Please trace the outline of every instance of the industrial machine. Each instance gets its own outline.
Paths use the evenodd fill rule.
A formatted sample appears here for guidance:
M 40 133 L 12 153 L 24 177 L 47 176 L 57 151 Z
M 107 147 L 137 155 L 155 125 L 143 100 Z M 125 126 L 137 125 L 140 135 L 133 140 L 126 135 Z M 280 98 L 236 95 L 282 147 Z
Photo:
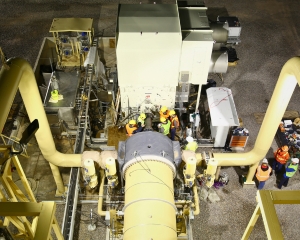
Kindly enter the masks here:
M 6 100 L 0 102 L 4 113 L 0 120 L 0 128 L 4 125 L 9 109 L 15 93 L 19 87 L 30 121 L 38 120 L 39 128 L 35 135 L 43 156 L 49 161 L 57 187 L 56 196 L 66 195 L 66 204 L 62 229 L 63 239 L 72 239 L 80 178 L 84 180 L 86 186 L 98 196 L 98 215 L 105 218 L 107 226 L 107 239 L 192 239 L 192 219 L 200 212 L 196 176 L 196 166 L 201 165 L 204 171 L 201 176 L 205 181 L 207 188 L 212 186 L 221 166 L 251 165 L 245 184 L 253 184 L 252 179 L 258 162 L 268 150 L 272 139 L 270 132 L 276 132 L 274 125 L 264 121 L 256 144 L 253 150 L 247 153 L 197 153 L 181 149 L 181 141 L 172 141 L 166 136 L 155 131 L 155 123 L 159 121 L 159 109 L 163 106 L 176 110 L 182 129 L 190 122 L 193 136 L 197 138 L 196 130 L 200 123 L 199 109 L 201 86 L 206 84 L 208 73 L 226 73 L 228 64 L 228 54 L 222 47 L 239 43 L 241 27 L 237 17 L 220 17 L 216 23 L 209 22 L 203 4 L 191 5 L 181 2 L 177 4 L 131 4 L 119 5 L 116 34 L 116 38 L 98 38 L 93 36 L 92 19 L 78 18 L 54 19 L 50 28 L 53 38 L 45 38 L 33 72 L 26 60 L 16 58 L 6 61 L 0 75 L 0 97 Z M 146 113 L 145 131 L 135 134 L 128 139 L 123 127 L 130 119 L 137 119 L 140 113 Z M 74 154 L 62 154 L 56 150 L 52 135 L 69 137 L 75 140 Z M 230 97 L 228 108 L 231 108 L 230 122 L 225 125 L 212 125 L 213 135 L 218 136 L 218 129 L 228 132 L 228 126 L 237 126 L 237 116 L 233 101 Z M 271 101 L 268 119 L 281 119 L 286 106 L 281 107 L 282 116 L 271 108 L 279 102 L 283 105 L 289 101 L 285 90 L 285 98 Z M 63 184 L 58 167 L 72 167 L 67 191 Z M 106 47 L 115 54 L 116 62 L 106 59 L 106 65 L 102 62 L 98 50 Z M 5 147 L 2 164 L 12 156 Z M 230 96 L 230 89 L 221 89 L 223 99 Z M 179 140 L 183 139 L 184 132 L 178 132 Z M 212 104 L 216 105 L 216 98 L 215 94 L 212 99 Z M 190 116 L 186 122 L 183 116 Z M 17 202 L 16 198 L 10 198 Z

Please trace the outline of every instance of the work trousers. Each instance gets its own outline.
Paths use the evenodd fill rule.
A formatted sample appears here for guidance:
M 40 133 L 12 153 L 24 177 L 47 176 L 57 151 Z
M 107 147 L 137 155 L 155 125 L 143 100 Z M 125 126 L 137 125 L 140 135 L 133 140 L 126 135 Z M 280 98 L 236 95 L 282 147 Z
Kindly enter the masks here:
M 273 164 L 272 169 L 276 170 L 275 171 L 276 176 L 277 175 L 285 164 L 283 164 L 275 160 Z
M 282 177 L 282 178 L 279 184 L 278 183 L 278 188 L 280 189 L 283 187 L 281 186 L 287 187 L 289 181 L 289 177 L 288 177 L 284 174 Z
M 175 126 L 173 129 L 172 127 L 170 131 L 171 135 L 171 140 L 174 141 L 175 141 L 176 130 Z
M 260 190 L 263 189 L 264 186 L 266 181 L 259 181 L 258 188 L 256 189 Z

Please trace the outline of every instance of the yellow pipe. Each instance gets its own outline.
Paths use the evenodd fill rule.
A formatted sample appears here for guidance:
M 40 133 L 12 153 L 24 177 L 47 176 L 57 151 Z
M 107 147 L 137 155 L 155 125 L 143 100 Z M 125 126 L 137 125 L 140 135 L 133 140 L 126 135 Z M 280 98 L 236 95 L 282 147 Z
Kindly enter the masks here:
M 49 125 L 43 106 L 33 71 L 30 65 L 26 60 L 18 58 L 7 61 L 9 68 L 8 70 L 2 67 L 0 73 L 0 107 L 1 111 L 0 122 L 0 129 L 2 130 L 5 123 L 16 93 L 19 86 L 20 92 L 28 114 L 30 121 L 38 118 L 39 124 L 39 129 L 35 134 L 39 147 L 45 159 L 51 163 L 50 165 L 57 187 L 58 194 L 61 194 L 65 192 L 64 185 L 59 170 L 57 166 L 66 167 L 81 167 L 81 154 L 63 154 L 57 151 L 54 143 Z
M 195 208 L 194 215 L 198 215 L 200 212 L 199 202 L 199 198 L 198 196 L 196 183 L 194 183 L 193 188 L 194 197 L 195 203 Z
M 66 191 L 66 189 L 63 182 L 59 169 L 56 165 L 53 165 L 53 164 L 49 162 L 49 165 L 53 175 L 54 180 L 56 184 L 57 188 L 55 196 L 58 197 L 63 195 Z
M 257 164 L 261 159 L 265 157 L 271 145 L 276 133 L 277 129 L 286 109 L 292 95 L 297 82 L 300 86 L 300 57 L 294 57 L 286 62 L 282 69 L 277 83 L 271 99 L 259 132 L 253 149 L 246 153 L 214 153 L 214 157 L 217 161 L 219 166 L 233 166 L 254 165 L 251 166 L 247 176 L 246 182 L 251 182 L 253 178 Z
M 128 167 L 125 173 L 125 178 L 126 182 L 125 189 L 125 202 L 123 210 L 125 218 L 124 219 L 124 240 L 157 239 L 172 240 L 177 239 L 176 216 L 176 212 L 177 210 L 174 201 L 173 178 L 173 172 L 169 166 L 165 163 L 152 160 L 143 160 L 142 163 L 135 163 Z
M 39 146 L 44 158 L 54 165 L 64 167 L 81 167 L 81 154 L 64 154 L 57 151 L 54 143 L 49 125 L 43 106 L 33 71 L 30 65 L 26 60 L 18 58 L 14 58 L 7 63 L 11 69 L 7 70 L 2 67 L 0 74 L 0 107 L 1 111 L 0 124 L 0 129 L 2 129 L 5 123 L 11 106 L 18 88 L 19 87 L 20 92 L 28 114 L 30 121 L 38 118 L 39 124 L 39 129 L 35 134 Z
M 103 201 L 104 195 L 103 197 L 104 189 L 105 174 L 103 170 L 101 170 L 100 173 L 102 176 L 99 192 L 98 208 L 98 214 L 101 216 L 105 216 L 107 212 L 102 210 L 103 205 Z

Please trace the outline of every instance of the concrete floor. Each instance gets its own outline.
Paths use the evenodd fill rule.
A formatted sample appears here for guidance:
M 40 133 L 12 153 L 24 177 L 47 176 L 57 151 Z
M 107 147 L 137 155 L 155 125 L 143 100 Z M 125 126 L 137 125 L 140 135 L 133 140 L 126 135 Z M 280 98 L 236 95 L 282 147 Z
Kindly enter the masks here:
M 211 0 L 206 2 L 210 16 L 228 14 L 239 18 L 242 27 L 241 44 L 236 47 L 239 60 L 237 67 L 230 67 L 224 76 L 224 84 L 215 76 L 218 86 L 223 86 L 231 89 L 239 117 L 243 120 L 245 127 L 249 130 L 250 135 L 246 151 L 253 148 L 260 126 L 255 120 L 254 113 L 259 112 L 265 112 L 272 94 L 282 66 L 289 59 L 300 54 L 300 16 L 298 12 L 300 8 L 300 2 L 293 0 L 267 0 L 263 1 L 255 0 L 251 1 L 243 0 Z M 90 17 L 94 18 L 95 33 L 104 36 L 114 36 L 118 1 L 86 1 L 82 4 L 77 1 L 39 1 L 29 0 L 25 3 L 18 1 L 6 1 L 0 5 L 1 14 L 0 19 L 0 45 L 8 57 L 21 57 L 27 59 L 33 66 L 37 57 L 40 46 L 44 37 L 52 35 L 48 32 L 53 18 L 62 17 Z M 229 174 L 230 181 L 228 185 L 222 189 L 216 190 L 221 199 L 219 203 L 200 202 L 200 215 L 196 217 L 193 226 L 194 240 L 240 239 L 247 225 L 256 206 L 256 188 L 243 189 L 239 182 L 240 175 L 244 173 L 243 169 L 236 167 L 227 167 L 221 169 Z M 37 200 L 52 200 L 54 195 L 55 187 L 48 163 L 44 160 L 33 140 L 30 152 L 32 155 L 31 159 L 22 159 L 22 164 L 28 178 L 33 179 L 31 184 L 36 186 Z M 300 234 L 300 224 L 299 219 L 300 205 L 275 206 L 285 239 L 298 239 Z M 97 223 L 98 229 L 94 232 L 87 232 L 87 221 L 90 209 L 96 209 L 97 205 L 83 205 L 78 216 L 74 239 L 104 239 L 102 225 L 100 219 Z M 262 220 L 260 216 L 249 239 L 267 239 Z M 287 110 L 299 111 L 300 89 L 296 88 Z M 300 177 L 298 171 L 290 182 L 287 190 L 300 189 Z M 65 152 L 73 152 L 66 138 L 63 145 L 57 144 L 58 150 Z M 275 190 L 275 175 L 266 184 L 265 189 Z M 63 205 L 58 205 L 57 218 L 61 224 Z M 272 159 L 272 153 L 277 147 L 274 140 L 267 157 Z M 68 180 L 68 169 L 61 169 L 66 185 Z M 142 2 L 147 3 L 153 1 L 120 1 L 124 2 Z M 175 1 L 155 1 L 166 3 Z

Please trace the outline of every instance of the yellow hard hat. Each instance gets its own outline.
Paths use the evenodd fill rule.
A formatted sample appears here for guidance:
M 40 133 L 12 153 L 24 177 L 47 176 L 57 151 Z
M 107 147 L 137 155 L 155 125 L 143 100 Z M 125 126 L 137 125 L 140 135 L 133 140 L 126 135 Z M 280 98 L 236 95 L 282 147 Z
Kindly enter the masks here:
M 161 107 L 160 111 L 163 112 L 167 111 L 168 108 L 166 106 L 162 106 L 164 107 Z
M 170 110 L 169 114 L 171 115 L 175 115 L 176 114 L 174 110 Z
M 288 147 L 289 146 L 285 145 L 281 147 L 282 150 L 286 152 L 288 151 Z
M 146 114 L 145 113 L 141 113 L 140 116 L 141 117 L 139 118 L 146 119 Z
M 161 117 L 160 120 L 162 122 L 166 122 L 166 118 L 165 117 Z
M 129 124 L 135 125 L 136 123 L 136 121 L 135 120 L 131 120 L 130 119 Z

